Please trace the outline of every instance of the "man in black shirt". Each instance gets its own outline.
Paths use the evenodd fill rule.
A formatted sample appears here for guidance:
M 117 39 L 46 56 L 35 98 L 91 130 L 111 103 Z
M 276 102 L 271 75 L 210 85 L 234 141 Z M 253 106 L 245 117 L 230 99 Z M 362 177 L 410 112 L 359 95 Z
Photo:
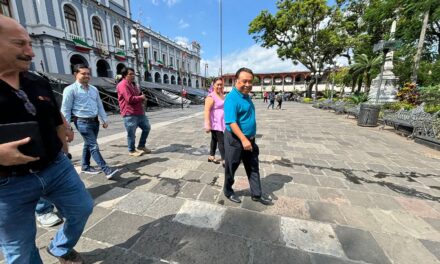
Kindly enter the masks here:
M 30 137 L 20 138 L 14 141 L 0 143 L 0 244 L 7 263 L 42 263 L 38 250 L 35 245 L 36 228 L 34 211 L 39 198 L 42 197 L 54 203 L 60 213 L 66 220 L 64 225 L 56 234 L 47 248 L 48 252 L 59 259 L 61 263 L 83 263 L 81 256 L 73 249 L 81 235 L 87 220 L 92 211 L 93 201 L 72 165 L 61 149 L 66 149 L 66 129 L 50 86 L 48 82 L 40 77 L 28 72 L 31 60 L 34 55 L 31 45 L 31 40 L 25 29 L 13 19 L 0 15 L 0 125 L 33 121 L 38 124 L 37 131 L 25 131 L 32 135 L 41 135 L 42 149 L 32 150 L 37 153 L 41 153 L 40 157 L 32 157 L 22 153 L 23 147 L 31 141 Z M 0 139 L 13 135 L 15 131 L 3 131 Z

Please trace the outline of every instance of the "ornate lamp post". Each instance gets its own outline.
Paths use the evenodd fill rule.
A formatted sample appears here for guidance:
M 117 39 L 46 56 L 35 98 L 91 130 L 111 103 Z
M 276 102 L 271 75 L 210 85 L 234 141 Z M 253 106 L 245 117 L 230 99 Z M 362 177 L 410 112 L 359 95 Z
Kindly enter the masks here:
M 142 76 L 140 68 L 139 47 L 138 42 L 138 38 L 142 36 L 143 35 L 143 31 L 141 30 L 139 26 L 134 25 L 134 28 L 131 29 L 130 32 L 131 37 L 130 42 L 132 45 L 132 51 L 134 52 L 136 69 L 138 76 L 138 84 L 140 88 L 141 86 L 141 80 L 142 80 L 141 76 Z M 148 41 L 143 41 L 142 45 L 144 49 L 144 57 L 146 62 L 147 56 L 145 50 L 149 48 L 151 46 L 150 45 Z M 126 44 L 125 41 L 121 39 L 118 44 L 123 48 L 124 48 Z

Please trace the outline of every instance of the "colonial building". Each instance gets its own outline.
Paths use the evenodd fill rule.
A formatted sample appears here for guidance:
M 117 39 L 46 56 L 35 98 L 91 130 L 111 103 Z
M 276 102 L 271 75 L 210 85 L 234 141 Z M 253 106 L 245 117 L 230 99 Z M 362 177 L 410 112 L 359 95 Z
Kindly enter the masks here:
M 80 63 L 86 64 L 91 68 L 92 76 L 113 78 L 126 66 L 135 68 L 142 76 L 142 80 L 163 84 L 176 85 L 182 84 L 188 87 L 200 88 L 202 80 L 200 72 L 200 45 L 195 41 L 188 47 L 184 47 L 164 36 L 131 20 L 130 7 L 130 0 L 0 0 L 0 13 L 12 17 L 21 23 L 28 31 L 33 41 L 33 48 L 36 55 L 31 69 L 48 73 L 72 74 L 73 65 Z M 137 39 L 138 45 L 133 45 L 132 37 Z

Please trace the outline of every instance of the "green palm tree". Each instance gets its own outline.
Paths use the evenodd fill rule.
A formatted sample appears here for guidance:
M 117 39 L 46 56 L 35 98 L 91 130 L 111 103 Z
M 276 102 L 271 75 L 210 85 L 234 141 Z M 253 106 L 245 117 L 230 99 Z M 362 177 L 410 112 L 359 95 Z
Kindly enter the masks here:
M 350 66 L 349 73 L 357 79 L 358 83 L 358 94 L 363 82 L 365 82 L 365 92 L 368 93 L 370 89 L 372 78 L 371 74 L 373 69 L 378 68 L 382 63 L 382 58 L 381 54 L 376 57 L 372 58 L 368 57 L 368 55 L 365 54 L 355 55 L 355 63 Z

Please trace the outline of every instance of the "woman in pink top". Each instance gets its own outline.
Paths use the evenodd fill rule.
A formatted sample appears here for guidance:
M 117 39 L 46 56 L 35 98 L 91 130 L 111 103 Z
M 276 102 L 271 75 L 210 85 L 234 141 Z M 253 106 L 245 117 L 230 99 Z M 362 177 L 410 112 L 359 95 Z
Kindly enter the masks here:
M 224 115 L 224 91 L 223 80 L 220 78 L 215 78 L 213 81 L 213 91 L 206 97 L 205 102 L 205 110 L 204 114 L 205 118 L 205 129 L 206 133 L 211 133 L 210 155 L 208 158 L 208 162 L 213 162 L 219 165 L 220 161 L 215 158 L 215 154 L 217 146 L 218 145 L 219 150 L 221 157 L 222 164 L 224 164 L 224 154 L 225 156 L 223 131 L 225 130 Z

